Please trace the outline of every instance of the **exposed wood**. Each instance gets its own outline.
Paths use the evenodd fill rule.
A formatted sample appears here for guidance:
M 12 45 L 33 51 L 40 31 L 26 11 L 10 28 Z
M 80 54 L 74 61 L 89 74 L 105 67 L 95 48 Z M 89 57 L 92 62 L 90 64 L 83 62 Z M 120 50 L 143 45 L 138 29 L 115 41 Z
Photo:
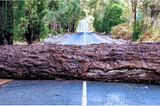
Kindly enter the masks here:
M 89 80 L 111 82 L 124 82 L 143 83 L 156 84 L 160 84 L 160 43 L 141 43 L 137 44 L 129 43 L 122 45 L 100 44 L 83 46 L 65 45 L 33 45 L 22 46 L 18 45 L 14 45 L 0 46 L 0 78 L 23 79 L 72 79 Z
M 0 79 L 0 86 L 2 86 L 2 85 L 7 83 L 13 81 L 13 79 Z

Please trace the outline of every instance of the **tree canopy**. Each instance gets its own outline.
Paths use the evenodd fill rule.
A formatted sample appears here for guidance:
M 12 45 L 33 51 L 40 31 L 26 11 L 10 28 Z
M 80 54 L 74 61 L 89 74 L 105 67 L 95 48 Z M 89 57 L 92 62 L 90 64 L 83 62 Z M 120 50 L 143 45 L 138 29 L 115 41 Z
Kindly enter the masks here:
M 49 24 L 57 21 L 58 22 L 62 25 L 62 29 L 64 30 L 69 28 L 71 30 L 70 31 L 74 32 L 78 24 L 78 21 L 82 19 L 86 16 L 85 11 L 84 12 L 80 5 L 80 0 L 70 0 L 72 1 L 66 0 L 49 0 L 45 1 L 35 0 L 26 1 L 28 0 L 14 1 L 7 0 L 5 1 L 0 1 L 0 11 L 1 15 L 0 26 L 1 24 L 0 31 L 0 44 L 6 44 L 5 41 L 9 44 L 13 44 L 13 39 L 15 40 L 19 40 L 26 39 L 29 44 L 30 44 L 35 40 L 46 37 L 46 35 L 53 32 L 49 30 Z
M 78 22 L 88 16 L 93 16 L 93 26 L 96 32 L 103 32 L 109 34 L 113 28 L 117 26 L 122 23 L 126 23 L 130 27 L 131 25 L 134 32 L 133 35 L 135 39 L 134 40 L 141 38 L 140 34 L 148 32 L 152 33 L 156 31 L 159 31 L 160 27 L 160 1 L 158 0 L 49 0 L 45 1 L 41 0 L 23 0 L 19 1 L 15 0 L 7 0 L 3 1 L 0 1 L 0 44 L 4 45 L 5 44 L 13 44 L 13 41 L 18 41 L 26 39 L 29 44 L 36 40 L 41 40 L 39 39 L 44 38 L 49 34 L 53 34 L 53 32 L 50 28 L 50 24 L 57 22 L 61 25 L 61 29 L 57 32 L 64 32 L 68 29 L 73 33 L 78 25 Z M 135 31 L 141 29 L 139 32 Z

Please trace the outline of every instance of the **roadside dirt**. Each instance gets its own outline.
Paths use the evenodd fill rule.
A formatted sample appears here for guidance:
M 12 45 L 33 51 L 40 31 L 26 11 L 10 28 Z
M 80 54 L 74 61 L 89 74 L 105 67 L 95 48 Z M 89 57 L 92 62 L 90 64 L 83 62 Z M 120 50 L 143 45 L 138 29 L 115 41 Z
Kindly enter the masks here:
M 125 40 L 119 39 L 114 39 L 110 37 L 110 35 L 105 34 L 101 33 L 93 32 L 104 39 L 111 41 L 112 41 L 113 44 L 126 44 L 128 42 L 130 42 Z
M 13 81 L 13 79 L 0 79 L 0 86 L 2 86 L 2 85 L 7 83 Z
M 37 41 L 33 42 L 32 46 L 33 45 L 41 45 L 54 44 L 58 44 L 59 43 L 68 37 L 73 35 L 78 33 L 76 32 L 74 33 L 69 33 L 71 34 L 66 33 L 54 36 L 49 36 L 45 39 L 44 40 L 44 41 L 39 42 L 41 41 Z

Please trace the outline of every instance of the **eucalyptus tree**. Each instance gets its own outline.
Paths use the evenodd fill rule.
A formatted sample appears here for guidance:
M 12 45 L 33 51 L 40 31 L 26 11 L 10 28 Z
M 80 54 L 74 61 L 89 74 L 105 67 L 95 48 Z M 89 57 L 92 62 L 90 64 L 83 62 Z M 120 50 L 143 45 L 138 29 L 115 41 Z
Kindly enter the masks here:
M 56 1 L 51 1 L 48 6 L 49 6 L 49 11 L 46 16 L 46 18 L 45 16 L 46 20 L 51 18 L 51 21 L 48 20 L 49 24 L 50 22 L 54 22 L 57 21 L 61 23 L 62 27 L 64 30 L 69 29 L 70 29 L 70 31 L 74 32 L 77 25 L 78 25 L 78 21 L 85 17 L 86 15 L 82 8 L 81 8 L 80 4 L 81 4 L 80 0 L 70 0 L 72 1 L 64 0 L 60 0 Z
M 99 0 L 96 5 L 95 12 L 93 13 L 94 19 L 93 25 L 96 31 L 99 32 L 104 32 L 104 29 L 102 25 L 103 23 L 103 18 L 106 11 L 106 7 L 109 5 L 103 0 Z

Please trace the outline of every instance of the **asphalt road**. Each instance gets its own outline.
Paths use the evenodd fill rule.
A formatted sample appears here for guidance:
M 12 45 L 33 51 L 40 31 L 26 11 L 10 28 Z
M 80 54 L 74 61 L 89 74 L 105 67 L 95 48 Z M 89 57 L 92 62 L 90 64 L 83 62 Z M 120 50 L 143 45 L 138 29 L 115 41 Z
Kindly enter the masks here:
M 83 105 L 136 105 L 160 105 L 160 85 L 149 85 L 141 84 L 119 83 L 113 83 L 101 82 L 71 81 L 64 81 L 44 80 L 17 80 L 10 82 L 0 87 L 0 105 Z M 105 40 L 94 34 L 88 33 L 81 33 L 72 36 L 61 42 L 60 44 L 65 44 L 72 45 L 70 44 L 78 45 L 82 45 L 102 43 L 111 43 L 111 41 L 109 41 Z
M 67 45 L 65 44 L 70 45 L 83 45 L 96 44 L 105 43 L 112 44 L 112 41 L 106 40 L 102 38 L 95 34 L 91 33 L 84 32 L 86 33 L 82 32 L 84 33 L 79 33 L 69 37 L 64 40 L 60 43 L 58 44 Z
M 26 80 L 16 80 L 12 82 L 10 82 L 0 87 L 0 105 L 82 105 L 83 101 L 83 81 L 64 81 L 44 80 L 34 81 Z M 160 86 L 158 85 L 151 85 L 137 84 L 121 83 L 91 82 L 87 82 L 86 85 L 86 95 L 87 105 L 160 105 L 160 94 L 159 96 L 160 90 Z

